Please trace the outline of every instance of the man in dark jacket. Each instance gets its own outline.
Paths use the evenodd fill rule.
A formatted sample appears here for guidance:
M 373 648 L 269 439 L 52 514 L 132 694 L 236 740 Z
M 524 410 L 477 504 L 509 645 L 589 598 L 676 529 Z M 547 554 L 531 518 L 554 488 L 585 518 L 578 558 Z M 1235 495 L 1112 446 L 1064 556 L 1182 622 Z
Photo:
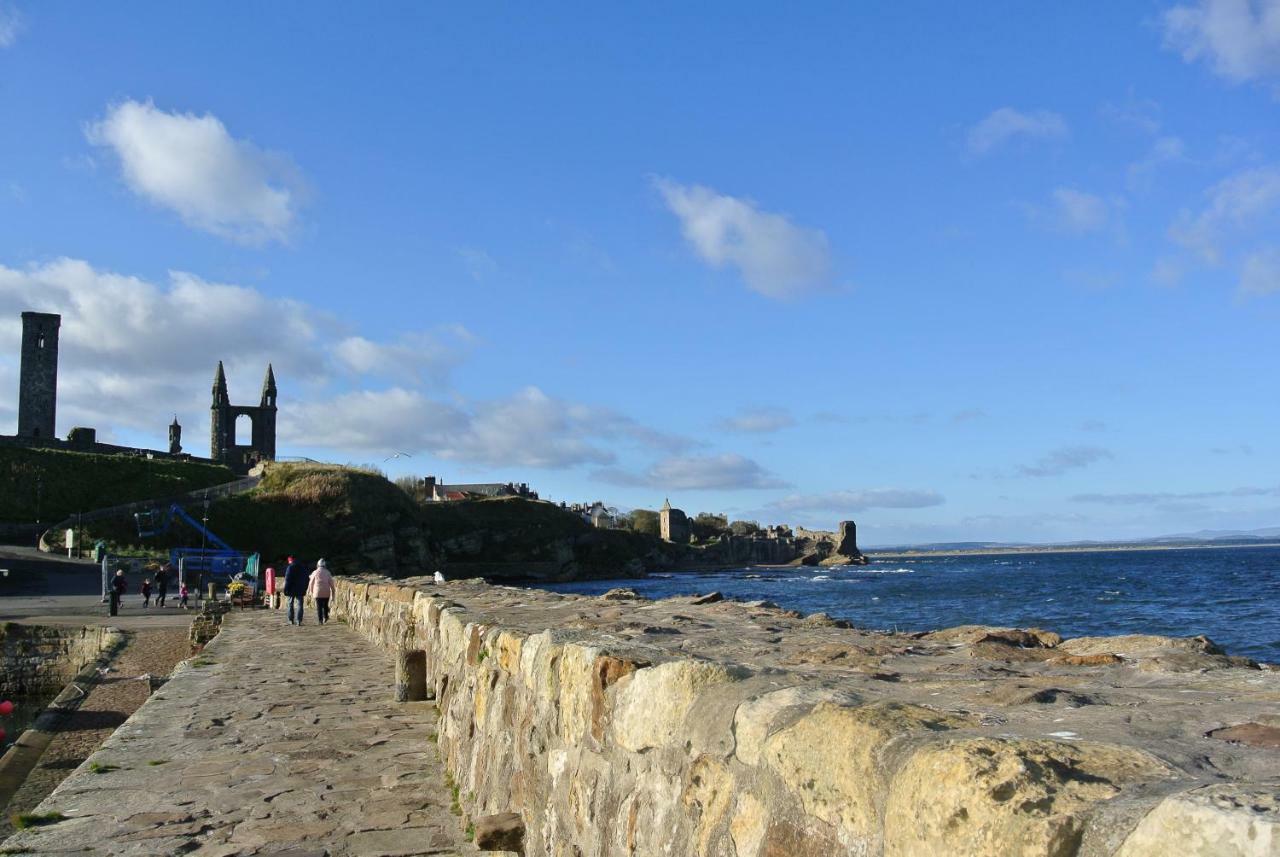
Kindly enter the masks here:
M 300 626 L 303 622 L 304 600 L 306 596 L 308 583 L 308 574 L 294 558 L 289 556 L 285 567 L 283 593 L 288 600 L 288 617 L 290 624 L 295 624 L 295 602 L 297 610 L 296 624 Z
M 172 574 L 174 570 L 172 565 L 166 562 L 159 570 L 156 574 L 155 580 L 156 584 L 156 602 L 157 606 L 162 607 L 166 606 L 166 602 L 167 592 Z
M 123 568 L 116 569 L 115 576 L 111 579 L 110 594 L 109 615 L 116 616 L 122 601 L 123 597 L 127 591 L 127 582 Z

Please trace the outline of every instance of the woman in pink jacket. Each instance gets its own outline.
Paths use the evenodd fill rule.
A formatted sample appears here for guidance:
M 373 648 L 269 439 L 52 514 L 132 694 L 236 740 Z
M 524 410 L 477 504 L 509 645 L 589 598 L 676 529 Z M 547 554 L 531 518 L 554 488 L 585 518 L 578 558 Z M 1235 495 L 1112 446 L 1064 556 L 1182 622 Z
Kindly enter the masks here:
M 323 625 L 329 617 L 329 602 L 334 590 L 334 582 L 333 577 L 326 565 L 326 561 L 322 558 L 318 561 L 317 566 L 310 576 L 308 584 L 307 595 L 313 599 L 316 605 L 318 621 Z

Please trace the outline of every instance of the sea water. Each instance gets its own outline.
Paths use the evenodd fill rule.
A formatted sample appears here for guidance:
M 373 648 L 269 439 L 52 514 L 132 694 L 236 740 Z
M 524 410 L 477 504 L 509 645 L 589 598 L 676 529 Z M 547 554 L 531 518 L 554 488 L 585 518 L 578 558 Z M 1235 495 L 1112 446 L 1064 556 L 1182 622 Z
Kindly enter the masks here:
M 913 632 L 970 624 L 1045 628 L 1069 636 L 1135 634 L 1182 636 L 1207 635 L 1230 653 L 1280 663 L 1280 548 L 1232 548 L 1041 553 L 873 558 L 870 565 L 821 568 L 747 568 L 716 572 L 694 571 L 655 574 L 643 579 L 580 582 L 545 586 L 553 591 L 597 594 L 622 585 L 652 599 L 717 591 L 728 597 L 744 600 L 764 599 L 806 613 L 822 611 L 866 628 Z

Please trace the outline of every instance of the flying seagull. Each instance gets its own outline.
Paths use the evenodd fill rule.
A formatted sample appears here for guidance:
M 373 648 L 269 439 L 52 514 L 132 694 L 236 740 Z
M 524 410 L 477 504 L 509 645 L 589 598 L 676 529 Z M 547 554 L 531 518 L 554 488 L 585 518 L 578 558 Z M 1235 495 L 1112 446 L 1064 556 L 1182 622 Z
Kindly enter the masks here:
M 405 457 L 412 457 L 412 454 L 402 451 L 398 451 L 387 457 L 384 461 L 391 461 L 389 460 Z

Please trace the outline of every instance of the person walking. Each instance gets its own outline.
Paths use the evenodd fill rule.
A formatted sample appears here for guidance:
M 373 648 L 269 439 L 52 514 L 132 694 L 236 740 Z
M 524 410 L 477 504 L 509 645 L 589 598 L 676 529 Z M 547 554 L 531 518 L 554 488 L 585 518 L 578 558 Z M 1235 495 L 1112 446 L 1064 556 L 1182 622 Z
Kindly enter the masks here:
M 334 580 L 326 564 L 326 560 L 322 558 L 318 561 L 316 569 L 311 573 L 308 584 L 307 595 L 315 600 L 318 623 L 322 625 L 329 619 L 329 603 L 334 591 Z
M 110 588 L 110 596 L 109 615 L 113 616 L 117 615 L 124 595 L 127 591 L 127 583 L 123 568 L 118 568 L 114 577 L 112 578 Z
M 305 572 L 292 556 L 289 556 L 285 569 L 283 593 L 288 601 L 288 617 L 290 624 L 303 625 L 304 606 L 308 587 L 308 579 Z M 295 603 L 297 612 L 295 622 Z
M 180 584 L 179 593 L 179 606 L 183 609 L 188 609 L 189 590 L 185 581 Z
M 151 599 L 152 587 L 152 583 L 151 579 L 144 579 L 141 588 L 141 594 L 143 598 L 143 604 L 144 608 L 149 608 Z
M 171 565 L 167 563 L 156 573 L 155 584 L 156 582 L 156 606 L 161 607 L 165 607 Z

